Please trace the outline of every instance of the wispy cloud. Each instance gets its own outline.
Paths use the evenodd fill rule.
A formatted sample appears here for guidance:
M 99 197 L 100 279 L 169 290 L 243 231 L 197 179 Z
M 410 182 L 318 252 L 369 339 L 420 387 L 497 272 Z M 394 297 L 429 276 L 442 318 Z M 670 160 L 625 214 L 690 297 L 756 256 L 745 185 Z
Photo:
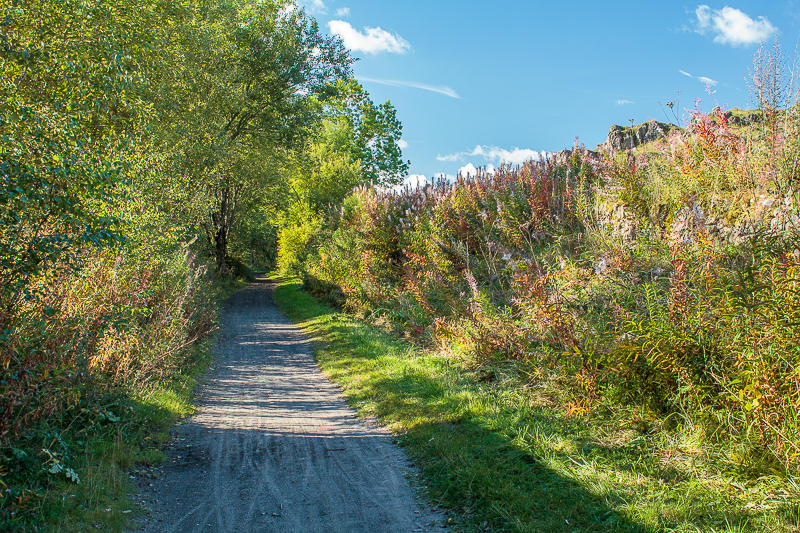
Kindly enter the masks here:
M 323 14 L 327 13 L 327 7 L 324 2 L 324 0 L 301 0 L 300 4 L 305 8 L 312 14 Z
M 626 99 L 619 99 L 615 102 L 617 106 L 619 106 L 630 105 L 635 103 L 634 101 Z
M 349 17 L 351 13 L 349 7 L 341 7 L 343 8 L 338 8 L 335 13 L 335 16 L 339 18 L 345 18 Z
M 408 142 L 403 139 L 399 139 L 401 140 L 398 140 L 397 144 L 400 149 L 405 150 L 409 146 Z
M 436 156 L 436 160 L 443 162 L 455 162 L 463 159 L 470 153 L 466 152 L 457 152 L 459 153 L 448 154 L 442 155 L 440 154 Z
M 472 151 L 468 151 L 442 155 L 437 155 L 436 159 L 442 162 L 452 162 L 461 161 L 469 157 L 481 157 L 485 160 L 500 163 L 506 163 L 514 165 L 518 165 L 528 161 L 542 159 L 546 153 L 526 148 L 515 147 L 511 149 L 506 149 L 494 146 L 477 145 Z
M 698 33 L 713 35 L 714 42 L 736 46 L 756 44 L 764 41 L 774 35 L 779 30 L 764 16 L 759 16 L 754 19 L 739 9 L 726 6 L 719 10 L 711 8 L 707 5 L 699 5 L 695 11 L 695 28 Z
M 444 95 L 449 97 L 458 99 L 460 97 L 456 91 L 449 87 L 445 86 L 436 86 L 412 81 L 402 80 L 381 79 L 366 77 L 357 77 L 359 81 L 375 83 L 389 86 L 414 88 Z
M 711 94 L 715 92 L 714 88 L 718 85 L 718 81 L 706 76 L 695 76 L 688 72 L 683 70 L 679 70 L 679 73 L 685 76 L 696 80 L 700 82 L 705 85 L 707 91 Z
M 382 52 L 401 54 L 408 53 L 411 49 L 410 43 L 397 34 L 393 34 L 379 27 L 365 27 L 363 32 L 353 27 L 350 23 L 343 20 L 333 20 L 328 22 L 328 26 L 332 34 L 338 35 L 346 47 L 353 51 L 360 51 L 369 54 L 376 54 Z

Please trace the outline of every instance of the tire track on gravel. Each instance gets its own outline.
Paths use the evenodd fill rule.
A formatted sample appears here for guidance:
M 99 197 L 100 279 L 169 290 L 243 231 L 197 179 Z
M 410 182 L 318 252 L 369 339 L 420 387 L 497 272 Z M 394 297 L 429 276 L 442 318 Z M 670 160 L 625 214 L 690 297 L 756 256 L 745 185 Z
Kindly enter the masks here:
M 390 434 L 384 429 L 356 419 L 334 385 L 318 370 L 306 338 L 276 307 L 272 300 L 273 282 L 262 279 L 233 295 L 223 308 L 221 336 L 216 352 L 215 369 L 200 394 L 198 412 L 175 429 L 175 438 L 157 478 L 143 488 L 139 498 L 151 511 L 143 525 L 146 532 L 217 532 L 248 531 L 303 532 L 397 532 L 442 531 L 443 516 L 419 503 L 406 477 L 411 471 L 407 458 L 390 440 Z

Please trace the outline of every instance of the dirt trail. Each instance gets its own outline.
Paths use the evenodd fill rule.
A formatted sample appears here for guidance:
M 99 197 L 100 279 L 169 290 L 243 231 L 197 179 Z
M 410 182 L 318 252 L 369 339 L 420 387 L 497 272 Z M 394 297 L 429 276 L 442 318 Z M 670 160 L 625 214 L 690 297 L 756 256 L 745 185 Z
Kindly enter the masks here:
M 392 532 L 441 531 L 442 516 L 418 503 L 406 477 L 411 468 L 403 453 L 391 443 L 387 430 L 355 419 L 354 414 L 315 363 L 304 335 L 278 311 L 272 300 L 273 283 L 261 279 L 231 297 L 223 311 L 222 329 L 214 372 L 201 392 L 198 413 L 176 428 L 174 442 L 157 478 L 145 481 L 140 500 L 152 511 L 143 524 L 146 532 L 255 531 L 298 532 Z

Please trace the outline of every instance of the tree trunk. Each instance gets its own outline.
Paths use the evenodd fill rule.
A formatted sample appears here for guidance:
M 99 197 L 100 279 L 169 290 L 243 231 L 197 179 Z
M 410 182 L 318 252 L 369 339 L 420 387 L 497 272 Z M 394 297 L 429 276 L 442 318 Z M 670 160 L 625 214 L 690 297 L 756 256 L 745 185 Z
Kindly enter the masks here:
M 214 237 L 216 267 L 218 272 L 222 274 L 226 274 L 228 270 L 227 259 L 228 229 L 226 225 L 221 225 L 216 229 Z
M 219 199 L 218 211 L 212 215 L 214 231 L 213 240 L 214 238 L 215 258 L 217 271 L 221 274 L 226 274 L 228 271 L 227 259 L 228 239 L 230 227 L 231 214 L 231 207 L 230 188 L 226 186 L 222 189 Z

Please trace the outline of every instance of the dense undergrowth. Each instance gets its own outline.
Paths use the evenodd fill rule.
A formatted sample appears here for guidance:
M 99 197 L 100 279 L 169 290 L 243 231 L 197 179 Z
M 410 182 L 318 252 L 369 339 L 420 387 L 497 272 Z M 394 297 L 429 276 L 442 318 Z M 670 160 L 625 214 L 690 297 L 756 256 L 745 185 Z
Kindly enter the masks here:
M 79 271 L 51 272 L 31 284 L 41 284 L 38 296 L 3 316 L 3 378 L 0 382 L 0 489 L 0 522 L 6 530 L 79 529 L 95 523 L 114 530 L 125 525 L 134 508 L 128 499 L 128 468 L 135 463 L 151 463 L 159 459 L 158 437 L 176 417 L 190 412 L 191 382 L 209 358 L 205 341 L 215 326 L 215 313 L 221 285 L 211 283 L 203 267 L 195 266 L 185 252 L 178 252 L 159 260 L 97 250 Z
M 311 239 L 304 270 L 307 286 L 340 305 L 444 350 L 493 376 L 491 367 L 513 360 L 528 387 L 559 380 L 562 392 L 551 400 L 573 416 L 589 416 L 602 410 L 641 405 L 650 420 L 662 420 L 674 430 L 696 434 L 704 446 L 727 446 L 729 465 L 746 477 L 768 472 L 793 473 L 800 461 L 800 271 L 798 181 L 800 110 L 794 101 L 781 106 L 760 92 L 762 109 L 753 123 L 733 125 L 724 111 L 694 112 L 689 127 L 631 152 L 599 154 L 577 148 L 563 160 L 540 161 L 416 189 L 357 189 L 331 217 L 331 225 Z
M 754 478 L 739 469 L 724 447 L 703 446 L 699 434 L 675 432 L 667 419 L 655 417 L 642 406 L 605 406 L 577 416 L 551 399 L 564 388 L 558 381 L 532 386 L 519 360 L 500 361 L 475 368 L 445 352 L 421 348 L 320 302 L 302 290 L 299 280 L 285 279 L 274 292 L 277 305 L 312 337 L 316 359 L 362 416 L 375 416 L 392 429 L 420 470 L 423 485 L 431 501 L 450 510 L 448 523 L 454 531 L 565 531 L 627 532 L 664 531 L 689 532 L 792 532 L 800 525 L 797 486 L 781 475 L 771 474 Z

